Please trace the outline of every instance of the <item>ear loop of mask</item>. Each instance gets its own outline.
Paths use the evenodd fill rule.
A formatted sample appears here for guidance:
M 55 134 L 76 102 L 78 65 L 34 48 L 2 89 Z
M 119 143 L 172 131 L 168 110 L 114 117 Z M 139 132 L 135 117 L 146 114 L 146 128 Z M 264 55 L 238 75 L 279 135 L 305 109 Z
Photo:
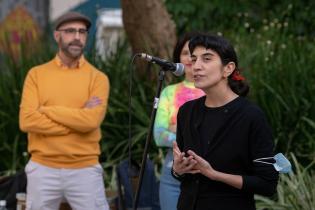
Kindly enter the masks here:
M 267 162 L 263 161 L 260 160 L 263 160 L 274 159 L 274 157 L 267 157 L 263 158 L 259 158 L 252 161 L 254 162 L 257 162 L 267 164 L 273 165 L 274 163 Z

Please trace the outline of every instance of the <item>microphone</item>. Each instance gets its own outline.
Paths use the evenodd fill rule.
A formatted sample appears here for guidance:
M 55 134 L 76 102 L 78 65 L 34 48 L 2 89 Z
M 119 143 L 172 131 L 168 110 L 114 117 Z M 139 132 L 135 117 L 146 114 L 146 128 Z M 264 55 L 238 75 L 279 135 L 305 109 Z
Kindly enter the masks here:
M 147 61 L 157 64 L 163 68 L 163 70 L 168 70 L 172 72 L 175 76 L 180 76 L 184 74 L 184 65 L 181 63 L 173 63 L 163 59 L 159 58 L 143 53 L 142 52 L 139 56 Z

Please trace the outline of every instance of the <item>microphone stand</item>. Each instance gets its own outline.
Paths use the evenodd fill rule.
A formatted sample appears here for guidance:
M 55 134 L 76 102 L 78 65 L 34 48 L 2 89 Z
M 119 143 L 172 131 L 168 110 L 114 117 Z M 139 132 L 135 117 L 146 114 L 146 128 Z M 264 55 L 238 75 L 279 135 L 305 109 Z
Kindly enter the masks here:
M 140 170 L 140 174 L 138 183 L 136 191 L 134 203 L 133 210 L 137 210 L 137 209 L 139 198 L 140 191 L 143 179 L 144 172 L 146 165 L 147 156 L 149 147 L 152 137 L 152 132 L 156 115 L 160 95 L 162 86 L 162 83 L 165 77 L 165 69 L 164 71 L 163 68 L 159 71 L 158 84 L 158 86 L 156 92 L 153 103 L 153 109 L 151 113 L 150 123 L 149 127 L 149 131 L 147 135 L 144 151 Z

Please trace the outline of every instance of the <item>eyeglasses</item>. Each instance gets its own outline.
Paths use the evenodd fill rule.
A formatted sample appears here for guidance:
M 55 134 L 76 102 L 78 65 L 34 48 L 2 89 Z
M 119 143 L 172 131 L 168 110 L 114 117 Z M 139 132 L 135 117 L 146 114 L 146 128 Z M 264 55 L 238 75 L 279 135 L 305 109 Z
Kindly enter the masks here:
M 86 36 L 88 32 L 88 30 L 86 29 L 81 29 L 83 28 L 79 29 L 71 28 L 68 28 L 64 29 L 60 29 L 56 31 L 61 31 L 65 32 L 66 35 L 70 35 L 75 36 L 78 31 L 79 35 L 84 36 Z

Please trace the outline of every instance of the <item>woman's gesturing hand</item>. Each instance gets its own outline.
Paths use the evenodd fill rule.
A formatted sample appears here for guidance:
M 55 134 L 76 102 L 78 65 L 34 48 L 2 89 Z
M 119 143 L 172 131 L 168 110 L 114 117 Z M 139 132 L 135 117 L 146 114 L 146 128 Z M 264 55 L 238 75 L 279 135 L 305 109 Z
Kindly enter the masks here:
M 192 156 L 193 158 L 196 162 L 193 169 L 197 171 L 198 171 L 205 176 L 206 176 L 211 179 L 215 179 L 215 178 L 217 171 L 213 169 L 209 162 L 204 159 L 198 155 L 194 152 L 190 150 L 187 152 L 191 158 Z
M 191 156 L 185 157 L 185 153 L 180 151 L 180 150 L 176 142 L 173 142 L 173 153 L 174 159 L 173 166 L 173 170 L 176 174 L 181 175 L 185 174 L 186 173 L 198 173 L 201 171 L 195 169 L 196 160 L 194 160 L 193 156 Z

